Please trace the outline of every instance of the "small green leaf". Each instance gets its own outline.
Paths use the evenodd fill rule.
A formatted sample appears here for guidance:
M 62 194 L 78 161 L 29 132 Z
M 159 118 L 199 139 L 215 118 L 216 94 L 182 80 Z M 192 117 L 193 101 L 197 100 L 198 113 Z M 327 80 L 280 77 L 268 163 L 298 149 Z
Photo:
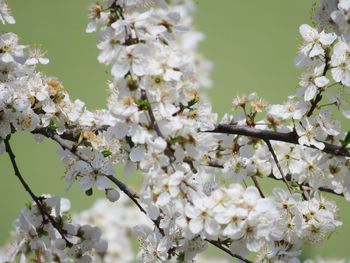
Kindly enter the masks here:
M 350 143 L 350 131 L 348 131 L 344 139 L 345 140 L 340 140 L 342 147 L 346 148 Z
M 55 123 L 53 119 L 50 119 L 49 126 L 48 126 L 51 131 L 56 131 L 58 129 L 58 125 Z
M 299 186 L 299 184 L 295 181 L 291 181 L 290 183 L 289 181 L 290 186 L 294 188 L 298 188 Z
M 190 108 L 196 104 L 197 102 L 198 104 L 199 99 L 198 98 L 194 98 L 188 102 L 188 106 L 186 107 Z
M 142 110 L 148 110 L 150 105 L 149 101 L 146 99 L 138 99 L 140 100 L 136 100 L 136 104 L 137 104 L 139 109 Z
M 175 144 L 180 143 L 184 141 L 184 137 L 183 137 L 179 135 L 178 136 L 172 137 L 170 140 L 172 144 Z
M 112 155 L 112 152 L 108 150 L 104 150 L 101 152 L 104 157 L 106 158 Z

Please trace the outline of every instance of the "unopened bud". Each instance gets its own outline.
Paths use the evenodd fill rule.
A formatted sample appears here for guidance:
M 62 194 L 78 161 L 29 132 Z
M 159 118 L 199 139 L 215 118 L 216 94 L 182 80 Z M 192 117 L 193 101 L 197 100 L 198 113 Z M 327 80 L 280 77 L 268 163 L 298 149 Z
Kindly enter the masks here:
M 120 193 L 117 190 L 113 189 L 106 189 L 105 192 L 106 196 L 109 201 L 113 202 L 117 201 L 120 197 Z

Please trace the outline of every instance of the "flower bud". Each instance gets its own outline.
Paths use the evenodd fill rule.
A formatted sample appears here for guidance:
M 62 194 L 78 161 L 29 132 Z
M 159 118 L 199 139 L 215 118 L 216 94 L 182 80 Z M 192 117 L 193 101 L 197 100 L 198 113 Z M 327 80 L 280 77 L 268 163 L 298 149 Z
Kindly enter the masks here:
M 113 189 L 106 189 L 105 192 L 106 196 L 109 201 L 113 202 L 117 201 L 120 197 L 120 193 L 117 190 Z

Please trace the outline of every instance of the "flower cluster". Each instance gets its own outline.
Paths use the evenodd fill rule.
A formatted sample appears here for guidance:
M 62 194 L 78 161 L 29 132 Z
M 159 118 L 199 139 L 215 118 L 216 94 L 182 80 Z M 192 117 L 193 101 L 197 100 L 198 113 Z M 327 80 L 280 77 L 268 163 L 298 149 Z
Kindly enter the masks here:
M 108 85 L 110 92 L 106 108 L 92 112 L 86 109 L 84 102 L 70 99 L 59 80 L 36 71 L 36 64 L 48 64 L 44 52 L 18 44 L 18 37 L 12 33 L 3 33 L 0 37 L 0 152 L 7 148 L 11 133 L 27 131 L 36 135 L 39 141 L 43 136 L 59 143 L 59 154 L 66 168 L 66 179 L 69 185 L 77 181 L 85 194 L 92 195 L 94 187 L 104 191 L 109 201 L 117 201 L 120 197 L 119 191 L 113 187 L 112 182 L 125 193 L 150 220 L 145 225 L 143 217 L 133 221 L 135 210 L 128 210 L 123 197 L 118 208 L 101 201 L 90 210 L 75 217 L 73 222 L 99 225 L 104 232 L 104 238 L 111 244 L 108 251 L 98 228 L 70 223 L 58 198 L 44 198 L 22 212 L 16 223 L 21 241 L 14 255 L 36 252 L 37 260 L 87 262 L 129 262 L 133 259 L 128 239 L 131 227 L 138 237 L 141 248 L 136 258 L 140 262 L 190 262 L 211 243 L 239 258 L 248 253 L 256 253 L 257 262 L 297 262 L 303 242 L 322 243 L 340 225 L 335 204 L 322 198 L 320 191 L 325 190 L 342 195 L 350 201 L 350 154 L 347 148 L 350 143 L 350 134 L 341 129 L 340 121 L 334 120 L 334 107 L 349 119 L 350 71 L 350 45 L 347 41 L 347 13 L 350 8 L 349 1 L 321 1 L 317 15 L 321 24 L 332 21 L 334 32 L 304 24 L 300 27 L 302 42 L 295 62 L 297 67 L 307 67 L 301 78 L 298 91 L 283 104 L 270 105 L 255 93 L 234 98 L 232 105 L 233 115 L 226 114 L 219 124 L 204 91 L 211 84 L 208 75 L 212 65 L 197 52 L 197 45 L 204 35 L 193 30 L 191 16 L 195 9 L 193 1 L 171 0 L 169 6 L 162 0 L 112 0 L 92 5 L 89 11 L 90 20 L 86 32 L 98 32 L 99 63 L 110 66 L 111 80 Z M 143 185 L 139 194 L 133 192 L 115 176 L 114 166 L 117 162 L 124 164 L 126 174 L 138 169 L 142 173 Z M 284 181 L 289 192 L 276 187 L 271 196 L 266 196 L 258 181 L 263 178 L 271 178 Z M 0 21 L 9 23 L 14 22 L 5 3 L 0 0 Z M 324 95 L 329 99 L 322 105 Z M 246 186 L 251 179 L 254 186 Z
M 272 192 L 275 198 L 276 206 L 280 216 L 277 223 L 277 228 L 283 233 L 283 237 L 275 244 L 266 246 L 260 251 L 259 262 L 298 262 L 297 257 L 300 253 L 300 248 L 303 241 L 313 244 L 321 243 L 328 238 L 330 234 L 334 231 L 336 227 L 342 224 L 337 217 L 337 209 L 334 203 L 326 200 L 319 196 L 315 196 L 308 201 L 304 201 L 299 194 L 290 194 L 281 189 L 277 188 Z
M 16 230 L 14 234 L 18 242 L 15 246 L 15 250 L 6 258 L 5 262 L 14 262 L 19 255 L 21 262 L 30 262 L 34 252 L 36 262 L 68 262 L 70 261 L 78 263 L 92 262 L 91 253 L 98 253 L 103 254 L 107 249 L 107 242 L 101 239 L 101 229 L 88 225 L 74 224 L 70 222 L 70 218 L 67 212 L 70 208 L 70 203 L 67 199 L 63 199 L 56 197 L 43 197 L 38 201 L 40 205 L 35 203 L 30 205 L 22 210 L 19 216 L 14 223 Z

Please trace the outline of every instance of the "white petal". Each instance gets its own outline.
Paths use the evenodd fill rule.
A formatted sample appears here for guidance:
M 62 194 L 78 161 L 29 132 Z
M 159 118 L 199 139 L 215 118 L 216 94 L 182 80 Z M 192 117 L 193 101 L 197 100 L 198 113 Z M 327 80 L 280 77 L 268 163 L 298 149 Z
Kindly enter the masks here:
M 134 162 L 142 161 L 144 159 L 145 155 L 145 150 L 144 146 L 138 146 L 134 147 L 130 153 L 130 160 Z
M 206 220 L 205 221 L 205 231 L 210 235 L 217 235 L 220 229 L 220 225 L 214 220 L 212 219 L 208 219 Z
M 49 63 L 49 59 L 47 58 L 39 58 L 39 62 L 44 65 L 45 65 Z
M 320 44 L 316 43 L 316 45 L 315 43 L 309 54 L 309 57 L 312 58 L 317 56 L 322 55 L 324 54 L 324 50 Z
M 122 139 L 126 136 L 128 131 L 128 127 L 125 123 L 119 122 L 117 123 L 116 123 L 115 127 L 111 128 L 111 132 L 114 134 L 117 139 Z
M 326 86 L 329 82 L 329 79 L 324 76 L 320 76 L 322 77 L 319 77 L 315 79 L 315 83 L 317 87 L 322 87 Z
M 79 184 L 81 188 L 85 191 L 91 189 L 93 187 L 94 183 L 94 181 L 91 176 L 84 176 L 84 177 L 80 179 Z
M 343 70 L 342 69 L 337 67 L 338 68 L 333 68 L 331 71 L 333 79 L 337 82 L 341 82 L 344 76 L 345 75 Z
M 165 192 L 161 193 L 157 200 L 157 205 L 163 206 L 169 203 L 171 199 L 170 200 L 170 196 L 168 192 Z
M 109 188 L 109 181 L 106 177 L 102 176 L 97 176 L 96 183 L 96 185 L 100 190 Z
M 190 231 L 194 234 L 198 234 L 202 231 L 203 227 L 203 220 L 200 218 L 194 218 L 190 221 L 189 226 Z
M 337 36 L 335 33 L 325 33 L 323 30 L 320 34 L 320 42 L 324 45 L 330 45 L 336 40 Z
M 350 1 L 348 0 L 340 0 L 338 6 L 339 9 L 343 9 L 345 11 L 349 11 L 350 7 Z
M 184 173 L 180 171 L 176 171 L 175 173 L 170 176 L 169 180 L 169 184 L 174 185 L 179 185 L 183 179 L 184 177 Z
M 313 63 L 313 61 L 307 56 L 303 53 L 301 53 L 297 55 L 294 59 L 294 65 L 298 68 L 306 67 L 312 65 Z
M 315 96 L 317 92 L 317 87 L 314 85 L 309 86 L 306 90 L 304 95 L 304 99 L 305 101 L 309 101 L 313 99 Z
M 113 64 L 111 71 L 112 75 L 116 78 L 124 78 L 125 76 L 128 72 L 130 68 L 130 64 L 126 61 L 118 61 Z
M 318 34 L 317 30 L 306 24 L 304 24 L 299 27 L 300 36 L 301 35 L 306 41 L 310 42 L 314 41 L 318 35 Z

